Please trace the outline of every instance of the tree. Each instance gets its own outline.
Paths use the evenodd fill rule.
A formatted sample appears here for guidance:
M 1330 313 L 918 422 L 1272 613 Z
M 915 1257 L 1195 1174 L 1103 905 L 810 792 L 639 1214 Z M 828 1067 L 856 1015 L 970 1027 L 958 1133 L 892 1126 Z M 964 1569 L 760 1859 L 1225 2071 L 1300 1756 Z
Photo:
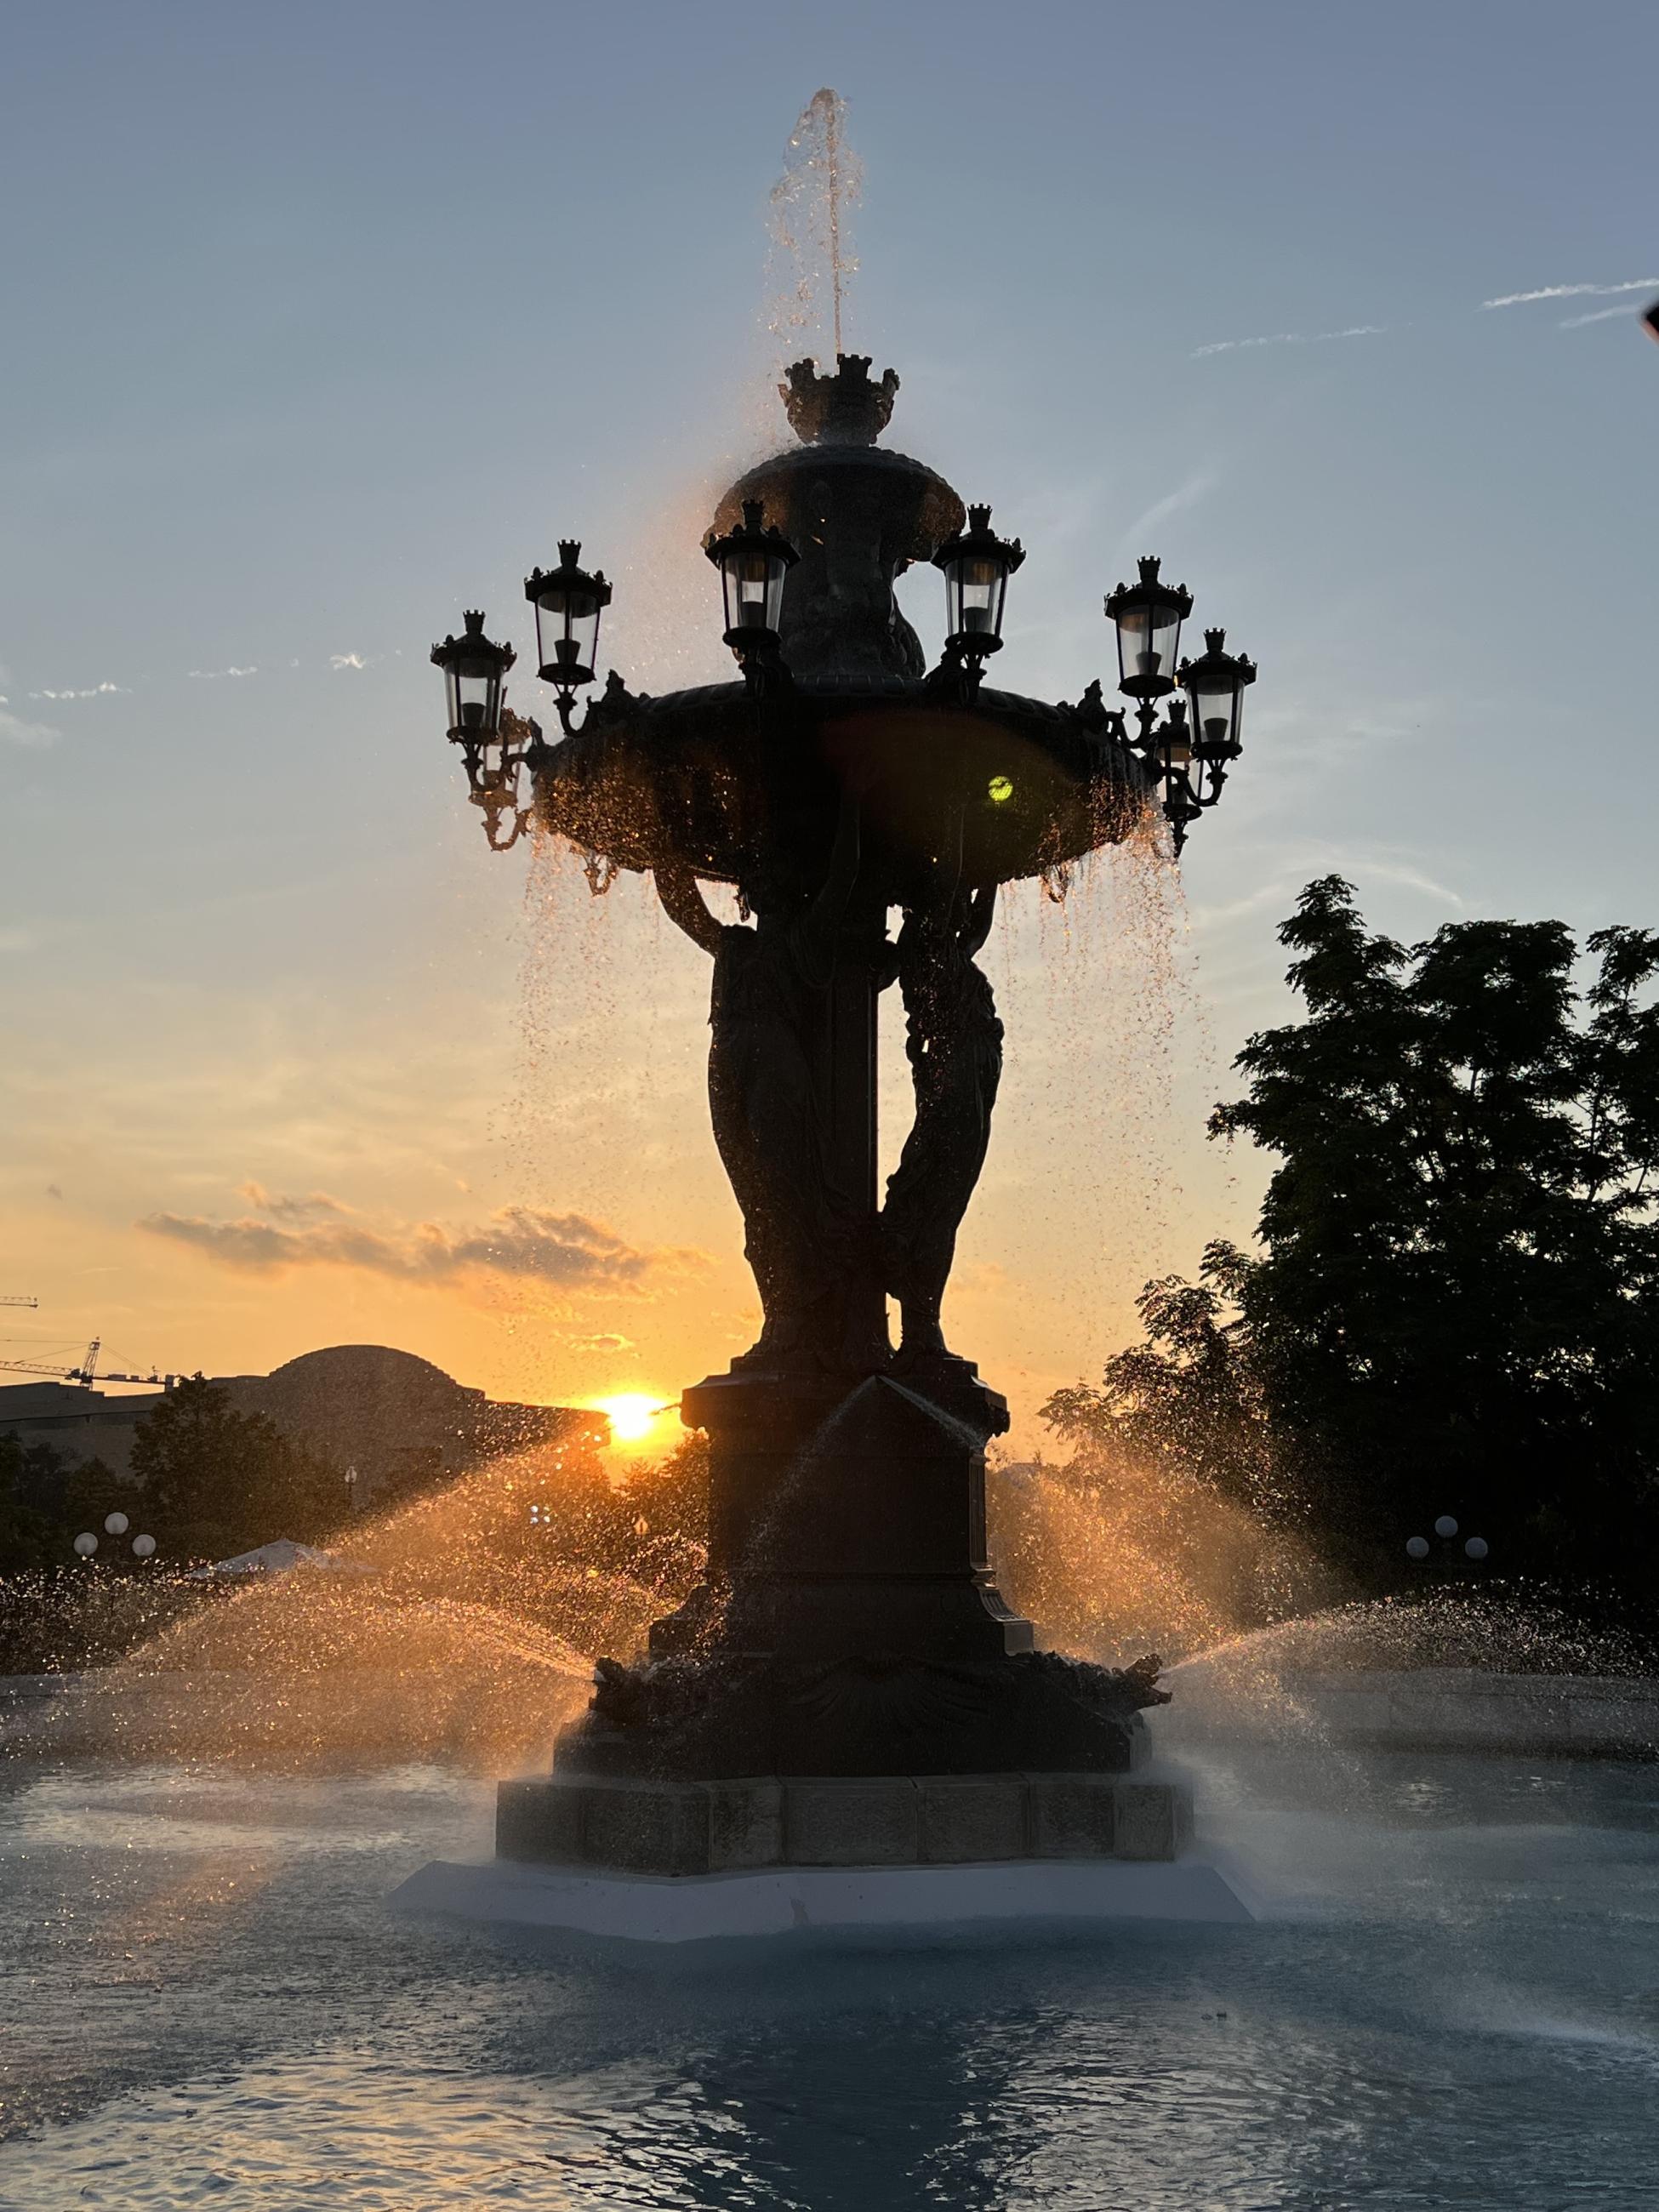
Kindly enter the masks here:
M 14 1435 L 0 1435 L 0 1575 L 14 1574 L 55 1564 L 59 1555 L 53 1544 L 57 1532 L 43 1492 L 49 1493 L 61 1475 L 62 1456 L 44 1444 L 26 1445 Z
M 1065 1442 L 1115 1447 L 1143 1461 L 1163 1462 L 1213 1493 L 1271 1518 L 1277 1506 L 1275 1469 L 1264 1395 L 1238 1301 L 1252 1263 L 1235 1245 L 1218 1240 L 1206 1247 L 1196 1285 L 1173 1275 L 1147 1283 L 1135 1304 L 1146 1338 L 1108 1360 L 1099 1389 L 1080 1385 L 1056 1392 L 1040 1410 L 1040 1416 Z
M 1212 1117 L 1213 1133 L 1249 1136 L 1279 1157 L 1260 1218 L 1262 1255 L 1237 1276 L 1237 1298 L 1284 1474 L 1356 1566 L 1396 1553 L 1406 1535 L 1448 1510 L 1486 1536 L 1507 1566 L 1580 1573 L 1653 1556 L 1659 1513 L 1659 1243 L 1654 1203 L 1659 1158 L 1659 1013 L 1649 990 L 1659 969 L 1659 933 L 1607 928 L 1588 939 L 1595 969 L 1581 998 L 1572 935 L 1559 921 L 1452 923 L 1413 950 L 1366 933 L 1350 885 L 1333 876 L 1310 884 L 1279 935 L 1297 956 L 1287 978 L 1308 1006 L 1306 1020 L 1253 1036 L 1237 1059 L 1249 1090 Z
M 1321 1601 L 1329 1595 L 1298 1536 L 1303 1502 L 1284 1479 L 1249 1324 L 1238 1303 L 1253 1263 L 1234 1246 L 1218 1241 L 1206 1248 L 1196 1284 L 1174 1275 L 1147 1283 L 1136 1303 L 1146 1338 L 1108 1361 L 1100 1388 L 1079 1385 L 1056 1392 L 1039 1411 L 1072 1455 L 1042 1486 L 1028 1476 L 1012 1496 L 1006 1478 L 992 1485 L 1000 1564 L 1006 1563 L 1015 1589 L 1042 1613 L 1045 1628 L 1090 1649 L 1109 1622 L 1121 1644 L 1126 1633 L 1185 1650 Z M 1085 1508 L 1087 1540 L 1066 1528 L 1068 1498 Z
M 154 1533 L 164 1552 L 175 1556 L 224 1556 L 284 1536 L 313 1541 L 331 1531 L 345 1508 L 342 1471 L 288 1437 L 266 1415 L 236 1412 L 225 1391 L 198 1374 L 171 1389 L 137 1426 L 131 1451 L 131 1470 Z

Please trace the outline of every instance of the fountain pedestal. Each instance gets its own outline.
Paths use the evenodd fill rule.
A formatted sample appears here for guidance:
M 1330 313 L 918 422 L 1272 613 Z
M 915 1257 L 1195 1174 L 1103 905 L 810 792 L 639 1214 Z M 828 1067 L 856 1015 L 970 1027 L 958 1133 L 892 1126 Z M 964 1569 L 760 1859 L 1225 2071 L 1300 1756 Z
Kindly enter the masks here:
M 854 1382 L 820 1373 L 780 1376 L 743 1369 L 687 1395 L 686 1415 L 709 1427 L 713 1499 L 708 1579 L 678 1613 L 655 1626 L 647 1661 L 632 1669 L 601 1662 L 592 1707 L 559 1741 L 556 1774 L 688 1783 L 759 1775 L 878 1777 L 1059 1771 L 1124 1774 L 1139 1760 L 1145 1741 L 1138 1709 L 1160 1698 L 1144 1671 L 1122 1674 L 1035 1650 L 1032 1625 L 1006 1605 L 991 1577 L 985 1540 L 984 1443 L 1003 1406 L 959 1360 L 945 1372 L 960 1413 L 886 1374 Z
M 1146 1752 L 1139 1707 L 1158 1697 L 1145 1673 L 1121 1674 L 1034 1650 L 1031 1624 L 1008 1608 L 995 1588 L 985 1553 L 983 1443 L 1002 1405 L 961 1361 L 939 1364 L 959 1413 L 890 1376 L 869 1376 L 848 1390 L 828 1376 L 781 1376 L 742 1370 L 688 1393 L 687 1417 L 707 1423 L 714 1452 L 709 1581 L 653 1632 L 651 1656 L 635 1669 L 602 1662 L 591 1711 L 561 1738 L 551 1778 L 502 1784 L 498 1802 L 497 1856 L 513 1861 L 660 1876 L 706 1876 L 782 1866 L 907 1867 L 1072 1858 L 1175 1858 L 1189 1832 L 1190 1807 L 1179 1784 L 1125 1780 Z
M 968 1361 L 936 1362 L 943 1376 L 872 1376 L 848 1388 L 848 1378 L 818 1371 L 787 1375 L 739 1369 L 698 1385 L 682 1398 L 683 1418 L 709 1434 L 711 1496 L 708 1579 L 682 1611 L 654 1625 L 649 1643 L 653 1657 L 693 1656 L 709 1650 L 797 1660 L 834 1660 L 861 1654 L 939 1662 L 994 1658 L 1033 1648 L 1032 1625 L 1007 1607 L 992 1581 L 986 1548 L 983 1451 L 988 1436 L 1007 1425 L 1006 1401 L 981 1383 Z

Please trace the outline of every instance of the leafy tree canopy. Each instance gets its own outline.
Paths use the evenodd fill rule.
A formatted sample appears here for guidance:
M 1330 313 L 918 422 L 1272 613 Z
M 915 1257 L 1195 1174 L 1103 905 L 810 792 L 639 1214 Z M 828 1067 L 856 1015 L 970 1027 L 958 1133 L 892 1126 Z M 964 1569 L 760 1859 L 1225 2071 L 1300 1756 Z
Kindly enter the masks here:
M 343 1472 L 290 1438 L 265 1415 L 235 1411 L 226 1391 L 198 1376 L 176 1384 L 137 1426 L 131 1455 L 131 1472 L 163 1556 L 226 1556 L 286 1535 L 305 1542 L 319 1540 L 337 1527 L 345 1508 Z
M 1254 1036 L 1238 1057 L 1246 1095 L 1215 1111 L 1212 1134 L 1250 1137 L 1278 1159 L 1261 1212 L 1259 1258 L 1212 1244 L 1199 1282 L 1150 1285 L 1140 1303 L 1148 1340 L 1109 1363 L 1102 1390 L 1060 1393 L 1044 1413 L 1063 1432 L 1079 1424 L 1170 1455 L 1208 1486 L 1298 1519 L 1368 1582 L 1389 1581 L 1405 1537 L 1448 1510 L 1492 1542 L 1495 1566 L 1561 1574 L 1638 1573 L 1659 1554 L 1659 933 L 1609 927 L 1588 939 L 1585 962 L 1561 922 L 1463 921 L 1411 948 L 1366 930 L 1347 883 L 1330 876 L 1309 885 L 1280 933 L 1306 1018 Z

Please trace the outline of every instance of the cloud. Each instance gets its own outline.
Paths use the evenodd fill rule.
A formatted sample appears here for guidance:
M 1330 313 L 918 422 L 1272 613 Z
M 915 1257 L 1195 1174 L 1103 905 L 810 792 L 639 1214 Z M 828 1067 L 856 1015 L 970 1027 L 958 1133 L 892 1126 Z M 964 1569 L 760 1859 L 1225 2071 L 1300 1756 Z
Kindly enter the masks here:
M 26 927 L 0 927 L 0 953 L 28 951 L 33 950 L 39 940 L 34 932 Z
M 1500 309 L 1522 304 L 1578 296 L 1607 296 L 1634 292 L 1659 291 L 1659 277 L 1612 283 L 1578 283 L 1549 286 L 1489 299 L 1480 302 L 1480 312 Z
M 258 665 L 244 666 L 231 665 L 221 670 L 192 669 L 187 672 L 189 678 L 195 680 L 214 681 L 223 678 L 238 678 L 249 677 L 258 672 Z
M 1286 333 L 1208 343 L 1193 350 L 1190 357 L 1195 359 L 1231 351 L 1274 346 L 1316 344 L 1387 333 L 1390 325 L 1358 325 L 1312 334 Z
M 57 744 L 62 734 L 58 729 L 48 725 L 29 721 L 15 715 L 0 706 L 0 741 L 28 750 L 45 750 Z
M 568 1335 L 565 1340 L 569 1348 L 579 1352 L 617 1353 L 633 1349 L 634 1340 L 620 1334 L 606 1332 L 586 1335 Z
M 135 1224 L 142 1231 L 183 1243 L 232 1268 L 262 1274 L 319 1266 L 356 1269 L 427 1286 L 464 1285 L 488 1277 L 613 1293 L 641 1292 L 659 1272 L 684 1272 L 706 1264 L 703 1254 L 683 1249 L 640 1249 L 590 1217 L 520 1205 L 499 1208 L 483 1224 L 458 1231 L 428 1221 L 380 1231 L 353 1219 L 296 1220 L 313 1202 L 278 1200 L 248 1216 L 224 1221 L 162 1212 L 143 1218 Z M 324 1200 L 336 1214 L 345 1212 L 337 1201 Z
M 283 1219 L 302 1220 L 313 1218 L 319 1215 L 347 1216 L 356 1211 L 324 1192 L 315 1190 L 301 1199 L 273 1194 L 255 1181 L 250 1181 L 238 1187 L 238 1194 L 259 1212 Z
M 364 657 L 356 653 L 331 655 L 331 668 L 336 672 L 349 669 L 358 671 L 365 669 L 368 664 Z
M 45 689 L 30 691 L 27 696 L 32 700 L 44 700 L 51 702 L 68 702 L 85 700 L 112 695 L 131 696 L 130 687 L 124 687 L 109 681 L 104 681 L 90 688 L 58 690 Z

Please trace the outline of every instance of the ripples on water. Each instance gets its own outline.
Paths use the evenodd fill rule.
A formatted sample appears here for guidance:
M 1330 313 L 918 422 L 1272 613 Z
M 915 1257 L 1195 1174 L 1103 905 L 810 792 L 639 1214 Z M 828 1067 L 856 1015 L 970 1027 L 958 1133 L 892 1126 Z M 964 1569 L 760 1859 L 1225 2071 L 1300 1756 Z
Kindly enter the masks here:
M 489 1787 L 430 1766 L 264 1780 L 208 1767 L 12 1769 L 0 1808 L 6 1903 L 0 1982 L 4 2110 L 0 2203 L 9 2212 L 97 2207 L 347 2205 L 360 2212 L 482 2206 L 803 2208 L 808 2212 L 1073 2206 L 1091 2212 L 1324 2212 L 1418 2204 L 1531 2212 L 1569 2203 L 1649 2208 L 1659 2059 L 1659 1776 L 1652 1768 L 1379 1759 L 1357 1796 L 1351 1775 L 1309 1757 L 1206 1770 L 1204 1800 L 1279 1900 L 1272 1920 L 1248 1929 L 1129 1929 L 1085 1943 L 1061 1937 L 904 1952 L 778 1949 L 616 1959 L 384 1914 L 386 1893 L 424 1859 L 488 1850 Z

